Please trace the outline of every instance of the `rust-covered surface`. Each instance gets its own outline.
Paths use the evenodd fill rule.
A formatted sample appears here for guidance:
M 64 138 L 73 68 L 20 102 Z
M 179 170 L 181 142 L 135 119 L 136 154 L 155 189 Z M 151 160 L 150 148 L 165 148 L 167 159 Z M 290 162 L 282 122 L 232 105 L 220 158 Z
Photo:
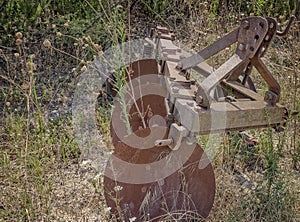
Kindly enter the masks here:
M 104 178 L 106 204 L 111 207 L 111 211 L 118 219 L 128 221 L 131 217 L 136 217 L 140 222 L 144 219 L 151 219 L 157 222 L 161 217 L 174 213 L 175 218 L 175 212 L 183 211 L 186 212 L 190 211 L 199 217 L 207 217 L 212 207 L 215 193 L 215 181 L 212 167 L 200 146 L 196 144 L 194 151 L 190 157 L 182 167 L 174 173 L 167 177 L 151 183 L 139 184 L 134 184 L 119 182 L 107 177 Z M 140 164 L 150 164 L 170 154 L 171 150 L 167 146 L 161 147 L 154 147 L 144 150 L 134 149 L 121 142 L 116 144 L 115 150 L 113 155 L 129 163 Z M 147 136 L 149 129 L 138 130 L 135 134 L 142 137 Z M 117 168 L 110 160 L 106 170 L 110 172 Z M 129 169 L 123 168 L 121 173 L 128 174 L 128 177 L 135 177 L 130 173 Z M 165 161 L 165 167 L 167 168 L 169 163 Z M 179 149 L 185 149 L 184 144 Z M 116 175 L 121 172 L 115 171 Z M 205 167 L 202 170 L 201 164 Z M 145 170 L 145 174 L 149 173 Z M 185 218 L 187 222 L 189 218 Z M 157 169 L 163 171 L 163 169 Z
M 129 164 L 119 168 L 118 161 L 112 158 L 108 163 L 105 175 L 115 175 L 115 180 L 113 176 L 104 178 L 105 196 L 107 204 L 111 209 L 112 214 L 120 221 L 129 221 L 130 218 L 136 217 L 138 222 L 148 218 L 157 221 L 161 217 L 173 212 L 188 211 L 199 217 L 207 217 L 213 204 L 215 189 L 215 181 L 212 167 L 202 149 L 197 145 L 187 146 L 184 141 L 180 148 L 182 150 L 192 147 L 194 150 L 190 156 L 185 161 L 183 165 L 178 167 L 173 173 L 150 183 L 130 183 L 130 178 L 138 177 Z M 153 163 L 168 157 L 172 151 L 168 146 L 155 147 L 155 140 L 167 138 L 169 131 L 167 127 L 168 113 L 165 101 L 165 97 L 152 94 L 143 96 L 135 101 L 135 104 L 131 105 L 129 109 L 129 116 L 130 130 L 132 134 L 128 136 L 128 130 L 121 119 L 122 111 L 121 105 L 116 102 L 113 115 L 120 118 L 117 128 L 111 124 L 111 132 L 114 148 L 113 156 L 130 164 L 149 164 L 150 169 Z M 155 60 L 143 60 L 134 63 L 127 69 L 130 76 L 126 79 L 128 83 L 136 78 L 146 75 L 153 74 L 158 75 L 158 66 Z M 154 87 L 159 87 L 159 79 L 151 77 L 149 84 L 140 83 L 143 87 L 142 92 L 148 88 L 157 91 Z M 171 165 L 168 161 L 164 161 L 160 168 L 153 170 L 162 171 Z M 127 177 L 129 181 L 126 183 L 118 181 L 118 174 L 123 174 L 122 178 Z M 123 142 L 125 134 L 125 141 L 135 141 L 135 147 L 132 147 Z M 206 166 L 202 169 L 199 168 L 199 164 L 200 158 Z M 143 150 L 144 143 L 152 144 L 152 147 Z M 150 173 L 145 170 L 144 174 L 149 173 L 149 177 L 153 176 L 153 172 Z M 160 117 L 153 121 L 150 120 L 153 116 Z M 153 136 L 149 137 L 152 131 Z M 164 92 L 166 96 L 168 92 Z
M 190 222 L 189 218 L 179 218 L 189 212 L 198 218 L 207 217 L 213 205 L 215 190 L 215 180 L 211 163 L 202 148 L 196 143 L 198 134 L 203 134 L 267 127 L 279 128 L 286 122 L 286 108 L 278 103 L 280 98 L 280 86 L 261 59 L 268 48 L 275 34 L 281 36 L 287 33 L 294 18 L 292 17 L 285 31 L 277 32 L 277 21 L 271 18 L 255 17 L 243 18 L 239 27 L 198 53 L 191 56 L 173 44 L 174 34 L 166 28 L 157 27 L 155 39 L 147 42 L 155 48 L 158 60 L 154 59 L 145 59 L 134 62 L 125 68 L 126 72 L 126 79 L 125 90 L 115 95 L 115 102 L 111 120 L 111 133 L 114 151 L 109 160 L 105 170 L 104 185 L 107 204 L 111 209 L 112 216 L 119 221 L 129 221 L 134 218 L 138 221 L 148 220 L 153 221 L 163 220 L 165 216 L 173 214 L 172 218 Z M 214 70 L 204 61 L 234 43 L 238 43 L 235 53 L 231 58 L 218 68 Z M 263 97 L 256 92 L 255 87 L 249 76 L 254 66 L 268 85 L 268 90 Z M 191 79 L 190 70 L 192 69 L 198 73 L 198 79 Z

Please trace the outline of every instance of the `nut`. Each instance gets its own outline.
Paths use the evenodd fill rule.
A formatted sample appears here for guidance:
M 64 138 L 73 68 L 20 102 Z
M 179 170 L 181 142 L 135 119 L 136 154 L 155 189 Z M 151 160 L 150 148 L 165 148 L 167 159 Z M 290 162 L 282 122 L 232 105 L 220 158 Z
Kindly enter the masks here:
M 173 93 L 178 93 L 179 92 L 179 88 L 177 87 L 173 87 L 172 90 Z
M 245 45 L 241 43 L 240 43 L 238 47 L 239 50 L 242 51 L 245 49 Z
M 246 20 L 242 22 L 242 27 L 245 29 L 249 29 L 250 26 L 249 21 Z
M 194 108 L 196 112 L 199 112 L 203 109 L 199 106 L 195 106 Z
M 194 102 L 190 101 L 188 101 L 187 104 L 188 106 L 193 107 L 194 106 Z
M 197 100 L 198 102 L 198 103 L 202 104 L 203 102 L 203 97 L 202 96 L 198 96 Z

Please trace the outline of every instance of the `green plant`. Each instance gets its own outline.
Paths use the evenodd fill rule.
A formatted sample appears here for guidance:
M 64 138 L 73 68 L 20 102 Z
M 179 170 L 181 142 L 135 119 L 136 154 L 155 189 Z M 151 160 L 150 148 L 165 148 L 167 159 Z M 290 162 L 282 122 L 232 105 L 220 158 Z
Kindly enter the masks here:
M 17 31 L 27 31 L 30 25 L 35 25 L 40 17 L 44 12 L 44 10 L 48 8 L 51 2 L 47 0 L 38 1 L 28 0 L 30 1 L 20 0 L 21 1 L 15 0 L 6 0 L 2 2 L 1 8 L 0 21 L 2 25 L 0 31 L 0 32 L 4 37 L 0 42 L 1 45 L 5 43 L 9 43 L 7 38 L 5 36 L 11 36 L 11 34 Z

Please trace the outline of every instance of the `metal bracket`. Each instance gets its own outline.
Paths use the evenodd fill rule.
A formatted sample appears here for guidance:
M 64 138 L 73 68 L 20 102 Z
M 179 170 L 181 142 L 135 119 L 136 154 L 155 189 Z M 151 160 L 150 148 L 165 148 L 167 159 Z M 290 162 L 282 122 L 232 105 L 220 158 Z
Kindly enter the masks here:
M 182 126 L 180 126 L 175 123 L 173 123 L 170 128 L 168 139 L 160 140 L 156 140 L 155 142 L 155 146 L 168 146 L 173 150 L 178 150 L 183 140 L 188 134 L 188 132 L 186 128 Z
M 240 27 L 236 29 L 195 55 L 191 55 L 178 47 L 172 42 L 171 32 L 160 27 L 156 40 L 157 48 L 157 52 L 160 56 L 161 62 L 159 67 L 161 75 L 165 77 L 164 83 L 168 91 L 168 95 L 166 104 L 170 107 L 169 114 L 172 117 L 169 124 L 170 128 L 169 136 L 167 140 L 157 141 L 156 145 L 167 145 L 174 149 L 178 148 L 177 144 L 185 137 L 188 141 L 188 135 L 206 134 L 224 131 L 240 130 L 282 125 L 285 121 L 284 116 L 285 107 L 278 104 L 280 97 L 280 86 L 265 65 L 261 59 L 265 54 L 274 36 L 278 33 L 276 20 L 272 18 L 252 17 L 242 19 Z M 215 70 L 203 61 L 236 42 L 237 48 L 234 55 L 216 70 Z M 254 66 L 266 82 L 269 88 L 264 97 L 257 93 L 254 85 L 251 81 L 250 76 Z M 225 124 L 218 123 L 218 121 L 211 122 L 217 117 L 225 119 Z M 192 72 L 197 72 L 196 77 L 192 76 Z M 288 30 L 293 19 L 292 18 L 286 30 Z M 196 80 L 191 81 L 190 76 Z

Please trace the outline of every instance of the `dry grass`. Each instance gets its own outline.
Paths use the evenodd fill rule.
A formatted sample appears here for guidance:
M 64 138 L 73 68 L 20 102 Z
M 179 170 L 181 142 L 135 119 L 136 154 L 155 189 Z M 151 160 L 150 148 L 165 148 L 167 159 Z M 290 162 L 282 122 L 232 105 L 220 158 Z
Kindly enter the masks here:
M 101 52 L 102 48 L 98 42 L 86 36 L 78 36 L 78 32 L 82 31 L 81 23 L 69 22 L 67 16 L 57 18 L 55 26 L 49 21 L 38 34 L 35 29 L 14 37 L 12 46 L 0 46 L 0 56 L 5 60 L 0 69 L 0 105 L 1 109 L 0 128 L 0 221 L 111 221 L 104 200 L 102 179 L 89 164 L 83 164 L 78 147 L 74 142 L 69 112 L 57 117 L 55 112 L 49 112 L 50 107 L 57 106 L 68 109 L 78 74 L 96 54 Z M 290 115 L 285 132 L 277 133 L 269 129 L 250 131 L 259 141 L 259 145 L 255 147 L 244 146 L 237 137 L 235 133 L 224 136 L 224 140 L 213 163 L 215 172 L 217 188 L 214 206 L 206 221 L 300 221 L 300 215 L 300 131 L 300 114 Z M 173 10 L 168 7 L 164 9 L 169 15 L 158 16 L 157 12 L 153 10 L 150 17 L 158 19 L 162 24 L 175 28 L 179 44 L 191 49 L 198 50 L 206 46 L 238 25 L 238 19 L 243 15 L 230 11 L 227 16 L 218 17 L 210 11 L 209 5 L 199 4 L 196 8 L 188 4 Z M 276 38 L 264 60 L 282 87 L 281 103 L 287 106 L 290 110 L 299 112 L 300 108 L 299 86 L 300 60 L 299 22 L 292 27 L 291 33 L 285 38 Z M 113 41 L 103 40 L 106 44 L 119 41 L 125 41 L 129 26 L 136 35 L 143 36 L 146 25 L 133 16 L 129 25 L 127 17 L 123 14 L 118 17 L 118 10 L 112 17 L 105 17 L 106 26 L 101 28 L 104 36 L 114 35 Z M 230 48 L 209 61 L 215 67 L 223 63 L 234 49 Z M 103 127 L 101 132 L 108 138 L 109 127 L 107 113 L 103 110 L 100 120 Z M 257 85 L 258 91 L 263 93 L 266 87 L 257 72 L 252 76 Z M 189 10 L 190 18 L 178 19 L 185 10 Z M 117 31 L 114 27 L 123 27 Z M 22 38 L 22 42 L 16 40 Z

